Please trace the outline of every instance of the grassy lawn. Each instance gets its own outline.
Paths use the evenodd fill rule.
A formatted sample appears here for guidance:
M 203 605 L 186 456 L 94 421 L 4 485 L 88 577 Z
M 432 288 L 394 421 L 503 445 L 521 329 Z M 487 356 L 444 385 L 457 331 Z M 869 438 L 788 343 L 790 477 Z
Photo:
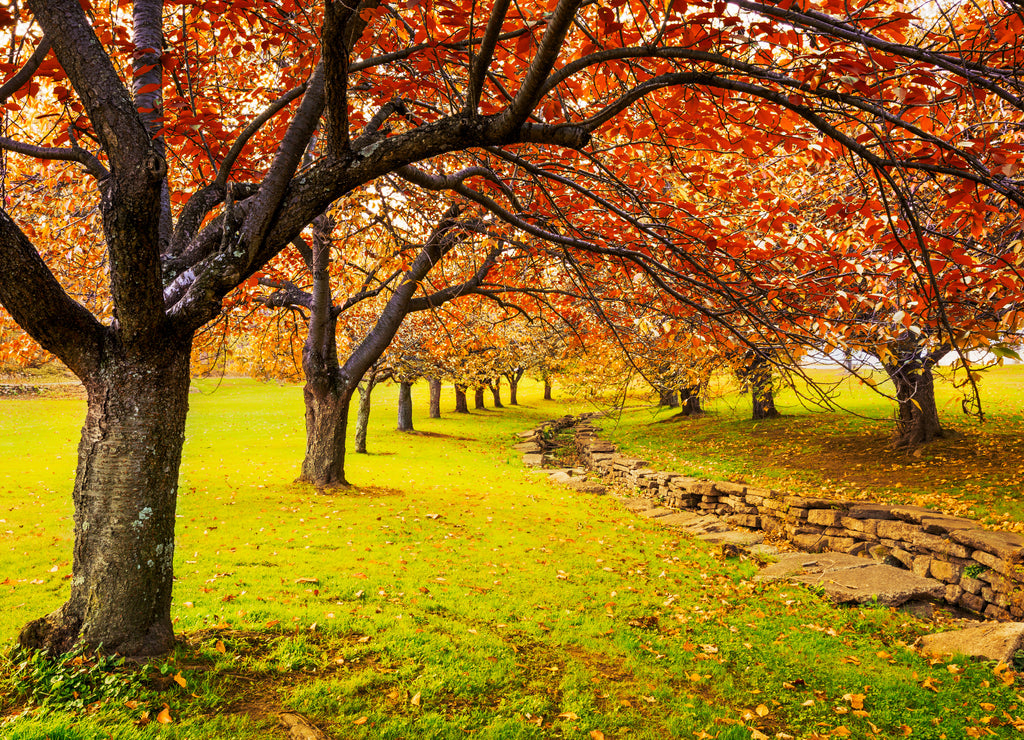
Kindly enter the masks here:
M 893 402 L 876 394 L 858 380 L 820 369 L 816 374 L 833 382 L 846 414 L 803 405 L 795 389 L 786 389 L 776 397 L 781 418 L 753 422 L 750 418 L 750 398 L 731 387 L 717 387 L 703 416 L 673 419 L 673 410 L 633 407 L 616 421 L 605 421 L 606 437 L 618 443 L 624 451 L 651 460 L 652 466 L 704 477 L 739 480 L 794 493 L 917 504 L 981 520 L 998 527 L 1024 531 L 1024 497 L 1020 496 L 1024 467 L 1024 366 L 996 367 L 982 374 L 981 384 L 986 418 L 984 424 L 963 414 L 960 394 L 947 382 L 936 383 L 940 417 L 951 436 L 924 447 L 917 456 L 888 449 L 893 429 Z
M 581 494 L 549 484 L 543 475 L 524 470 L 511 450 L 512 434 L 579 407 L 540 400 L 538 387 L 525 386 L 522 407 L 455 417 L 446 392 L 444 419 L 427 420 L 425 385 L 415 388 L 417 434 L 395 433 L 395 392 L 379 388 L 369 439 L 370 455 L 349 457 L 350 489 L 325 494 L 295 483 L 303 447 L 301 389 L 243 380 L 196 383 L 181 481 L 173 617 L 182 643 L 174 654 L 137 672 L 89 655 L 54 665 L 11 648 L 20 625 L 60 604 L 67 591 L 71 552 L 70 494 L 82 399 L 3 399 L 0 465 L 0 736 L 19 740 L 51 738 L 285 738 L 276 716 L 285 710 L 301 712 L 333 738 L 781 738 L 868 737 L 957 738 L 1011 735 L 1024 710 L 1012 668 L 983 662 L 924 660 L 908 646 L 933 626 L 892 610 L 834 608 L 809 589 L 755 583 L 752 563 L 716 558 L 713 549 L 626 512 L 614 498 Z M 796 413 L 753 431 L 729 414 L 725 398 L 708 419 L 659 425 L 649 411 L 630 413 L 614 433 L 631 445 L 680 444 L 665 456 L 679 469 L 684 455 L 697 470 L 733 463 L 732 473 L 800 477 L 781 464 L 742 469 L 740 452 L 775 449 L 792 436 L 791 455 L 814 438 L 762 432 L 797 423 Z M 690 454 L 710 444 L 690 441 L 719 423 L 736 437 L 700 459 Z

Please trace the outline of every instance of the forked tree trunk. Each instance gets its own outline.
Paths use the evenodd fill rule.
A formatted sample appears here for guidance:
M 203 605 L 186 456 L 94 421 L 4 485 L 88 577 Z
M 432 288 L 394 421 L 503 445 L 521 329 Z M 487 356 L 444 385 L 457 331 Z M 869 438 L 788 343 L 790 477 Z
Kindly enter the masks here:
M 432 377 L 428 379 L 430 396 L 429 413 L 429 418 L 441 418 L 441 395 L 442 385 L 440 379 Z
M 475 409 L 480 410 L 485 410 L 484 395 L 484 386 L 480 386 L 475 389 L 474 398 L 474 405 Z
M 938 414 L 934 390 L 934 379 L 931 369 L 922 369 L 913 365 L 901 367 L 886 366 L 887 373 L 894 384 L 898 407 L 897 428 L 892 445 L 894 449 L 914 449 L 924 444 L 945 436 Z
M 174 531 L 178 476 L 188 403 L 190 340 L 161 337 L 155 347 L 127 359 L 118 346 L 106 346 L 101 370 L 84 381 L 88 396 L 87 414 L 78 449 L 78 466 L 74 489 L 74 547 L 71 589 L 67 602 L 54 612 L 25 626 L 18 639 L 23 646 L 61 653 L 80 643 L 133 657 L 165 654 L 174 644 L 170 612 L 173 577 Z
M 359 454 L 367 454 L 367 445 L 366 447 L 368 425 L 371 408 L 371 396 L 376 383 L 372 378 L 368 378 L 365 382 L 357 386 L 359 401 L 354 438 L 354 451 Z
M 404 381 L 400 383 L 398 398 L 398 414 L 397 427 L 398 431 L 413 431 L 412 408 L 412 404 L 411 393 L 412 383 Z
M 466 386 L 456 383 L 455 386 L 455 413 L 469 413 L 469 410 L 467 402 Z
M 552 400 L 552 387 L 551 382 L 549 378 L 544 378 L 544 400 Z
M 509 405 L 518 405 L 517 395 L 518 385 L 525 371 L 519 367 L 506 373 L 505 376 L 509 383 Z
M 299 480 L 321 487 L 347 486 L 344 470 L 345 458 L 345 439 L 352 388 L 346 384 L 334 373 L 324 373 L 308 378 L 304 390 L 307 441 L 305 455 Z
M 500 386 L 501 380 L 500 376 L 494 379 L 493 383 L 489 384 L 492 395 L 494 408 L 503 408 L 500 393 Z

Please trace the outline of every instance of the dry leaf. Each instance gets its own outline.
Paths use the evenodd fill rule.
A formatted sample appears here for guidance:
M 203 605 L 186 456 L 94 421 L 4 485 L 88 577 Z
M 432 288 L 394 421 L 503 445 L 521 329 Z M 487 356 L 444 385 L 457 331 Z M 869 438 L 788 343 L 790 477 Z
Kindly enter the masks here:
M 764 704 L 759 704 L 755 709 L 755 713 L 760 717 L 766 717 L 770 712 L 769 708 Z
M 182 687 L 187 687 L 187 681 L 179 671 L 173 678 L 176 683 Z
M 318 578 L 312 577 L 302 577 L 293 581 L 297 584 L 318 584 L 319 582 Z
M 421 702 L 421 692 L 417 692 L 410 700 L 410 703 L 414 706 L 420 706 Z
M 864 704 L 865 694 L 852 694 L 848 693 L 843 696 L 843 699 L 849 703 L 853 709 L 857 709 L 859 710 L 864 708 Z
M 353 721 L 353 724 L 357 725 L 361 725 L 366 724 L 368 720 L 368 716 L 363 716 Z
M 222 640 L 217 640 L 215 645 L 215 649 L 222 654 L 226 654 L 226 649 L 225 645 Z
M 157 716 L 156 721 L 162 724 L 169 724 L 173 722 L 169 710 L 169 705 L 163 702 L 162 709 Z
M 564 712 L 557 715 L 560 718 L 572 720 L 578 720 L 579 716 L 575 713 L 570 711 L 568 712 Z
M 599 730 L 592 730 L 590 733 L 591 740 L 605 740 L 605 736 L 603 732 Z

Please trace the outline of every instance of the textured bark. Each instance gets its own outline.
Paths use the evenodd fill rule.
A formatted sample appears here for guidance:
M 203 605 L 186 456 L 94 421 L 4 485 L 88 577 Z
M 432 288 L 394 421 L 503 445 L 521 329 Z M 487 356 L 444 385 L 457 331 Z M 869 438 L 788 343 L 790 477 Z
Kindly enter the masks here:
M 549 378 L 544 378 L 544 400 L 552 400 L 552 387 L 551 382 Z
M 898 406 L 897 419 L 897 430 L 892 445 L 896 449 L 913 449 L 946 435 L 938 415 L 934 391 L 934 380 L 931 368 L 923 369 L 912 363 L 901 366 L 886 366 L 887 373 L 894 384 Z
M 763 366 L 756 369 L 750 376 L 750 389 L 752 401 L 752 420 L 759 420 L 778 417 L 780 415 L 775 406 L 770 366 Z
M 413 431 L 412 406 L 412 399 L 411 394 L 412 382 L 400 382 L 398 398 L 398 416 L 397 427 L 398 431 Z
M 469 413 L 469 410 L 467 402 L 466 386 L 456 383 L 455 386 L 455 413 Z
M 430 418 L 441 418 L 441 393 L 442 385 L 439 378 L 429 378 L 429 390 L 430 394 L 429 415 Z
M 178 476 L 188 403 L 190 340 L 158 337 L 154 345 L 127 358 L 113 339 L 105 348 L 104 363 L 95 375 L 84 380 L 88 396 L 87 414 L 78 449 L 78 466 L 73 495 L 75 537 L 71 591 L 68 600 L 56 611 L 25 626 L 18 639 L 22 645 L 62 653 L 79 643 L 134 657 L 158 655 L 167 652 L 174 643 L 170 612 L 173 577 L 174 531 Z
M 488 386 L 492 394 L 494 408 L 504 408 L 501 400 L 500 389 L 501 378 L 497 377 Z
M 372 392 L 376 384 L 371 376 L 363 383 L 357 386 L 359 394 L 359 401 L 354 438 L 354 451 L 359 454 L 367 454 L 367 431 L 371 407 L 371 400 Z
M 308 376 L 304 390 L 306 429 L 306 449 L 299 480 L 320 487 L 347 486 L 344 469 L 345 461 L 345 439 L 352 388 L 333 373 L 326 372 Z
M 474 408 L 478 410 L 486 410 L 484 399 L 484 386 L 480 386 L 475 389 L 474 396 Z
M 682 388 L 679 393 L 679 398 L 680 414 L 686 416 L 702 414 L 703 410 L 701 403 L 700 389 L 699 385 Z

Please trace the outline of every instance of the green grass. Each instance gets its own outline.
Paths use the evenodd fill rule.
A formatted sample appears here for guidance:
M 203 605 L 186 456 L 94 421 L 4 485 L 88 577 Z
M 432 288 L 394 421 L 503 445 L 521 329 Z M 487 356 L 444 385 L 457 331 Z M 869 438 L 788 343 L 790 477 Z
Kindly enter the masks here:
M 875 393 L 857 380 L 819 369 L 817 376 L 834 382 L 843 411 L 828 411 L 803 404 L 794 389 L 786 389 L 776 398 L 781 418 L 753 422 L 750 418 L 750 398 L 729 386 L 716 388 L 703 416 L 669 421 L 673 410 L 634 407 L 617 419 L 604 421 L 605 436 L 619 444 L 623 451 L 649 459 L 654 466 L 696 476 L 744 481 L 788 492 L 895 502 L 910 502 L 981 520 L 1008 529 L 1024 530 L 1024 501 L 1019 492 L 1024 473 L 1024 409 L 1024 366 L 996 367 L 982 374 L 981 383 L 986 418 L 984 424 L 962 412 L 960 393 L 947 382 L 937 383 L 937 399 L 943 424 L 952 434 L 921 449 L 917 455 L 891 451 L 889 445 L 894 429 L 892 401 Z
M 396 433 L 393 389 L 378 389 L 367 455 L 349 457 L 350 489 L 321 493 L 296 483 L 304 440 L 300 388 L 242 380 L 196 383 L 181 479 L 173 620 L 182 642 L 174 654 L 137 672 L 82 655 L 77 663 L 40 665 L 8 646 L 0 666 L 0 736 L 16 738 L 262 738 L 285 735 L 273 726 L 281 710 L 299 711 L 336 738 L 747 738 L 782 733 L 802 738 L 846 730 L 854 737 L 898 737 L 909 726 L 913 738 L 965 737 L 976 726 L 1008 734 L 1011 719 L 1023 713 L 1012 675 L 988 662 L 927 662 L 908 647 L 929 625 L 888 609 L 837 609 L 806 588 L 754 583 L 751 563 L 718 560 L 707 546 L 626 512 L 615 499 L 565 490 L 522 468 L 511 435 L 575 407 L 541 400 L 535 386 L 522 389 L 523 407 L 428 420 L 425 387 L 416 388 L 416 435 Z M 0 641 L 11 646 L 21 624 L 58 606 L 67 592 L 71 543 L 70 497 L 77 432 L 84 409 L 81 399 L 0 400 L 7 424 L 0 440 Z M 83 707 L 45 701 L 55 682 L 78 691 Z M 171 724 L 155 721 L 166 703 Z M 852 706 L 856 695 L 864 695 L 864 710 Z

